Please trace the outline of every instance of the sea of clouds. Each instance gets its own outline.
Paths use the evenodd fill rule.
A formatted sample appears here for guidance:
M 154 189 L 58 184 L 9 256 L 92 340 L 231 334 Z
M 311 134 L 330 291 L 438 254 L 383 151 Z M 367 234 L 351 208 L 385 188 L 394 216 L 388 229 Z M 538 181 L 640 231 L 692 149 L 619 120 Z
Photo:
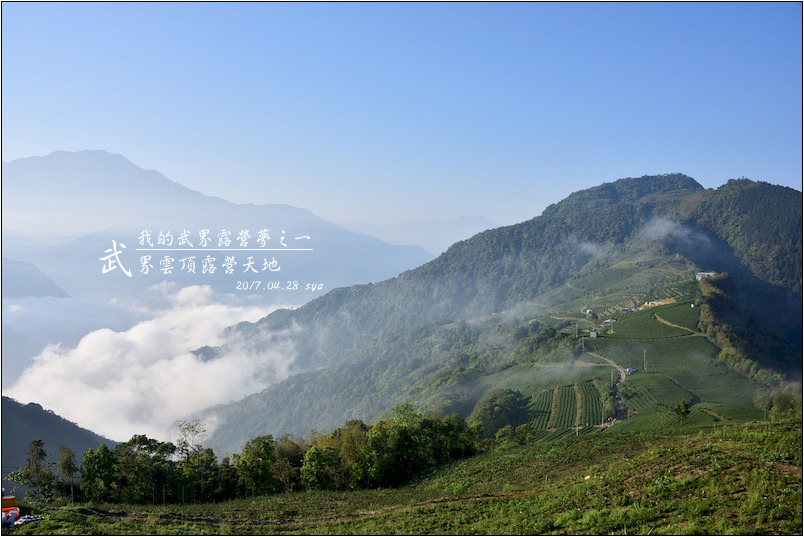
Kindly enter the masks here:
M 295 355 L 289 343 L 276 343 L 274 347 L 256 352 L 238 344 L 234 335 L 227 336 L 224 329 L 243 321 L 255 322 L 279 306 L 249 305 L 217 295 L 209 286 L 200 285 L 176 289 L 164 284 L 160 289 L 167 299 L 167 307 L 150 311 L 146 319 L 138 321 L 129 328 L 120 330 L 102 328 L 86 333 L 76 345 L 49 344 L 39 353 L 5 394 L 23 403 L 33 401 L 83 427 L 116 441 L 125 441 L 136 433 L 163 440 L 174 440 L 176 435 L 175 422 L 211 406 L 240 399 L 286 377 Z M 191 352 L 205 346 L 215 347 L 226 345 L 224 352 L 205 358 Z

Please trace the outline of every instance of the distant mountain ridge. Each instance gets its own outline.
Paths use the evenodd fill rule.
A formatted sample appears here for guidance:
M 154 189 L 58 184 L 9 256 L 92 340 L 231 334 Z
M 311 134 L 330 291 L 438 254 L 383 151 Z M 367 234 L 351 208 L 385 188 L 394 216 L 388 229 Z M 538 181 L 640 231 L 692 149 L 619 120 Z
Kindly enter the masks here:
M 40 297 L 44 296 L 63 297 L 69 296 L 63 290 L 37 268 L 29 263 L 22 262 L 3 257 L 2 262 L 2 298 L 14 298 L 30 296 Z
M 302 434 L 312 428 L 320 430 L 337 427 L 350 418 L 370 419 L 406 392 L 399 380 L 381 389 L 382 367 L 400 367 L 406 362 L 404 347 L 387 356 L 388 347 L 371 343 L 391 339 L 420 341 L 432 334 L 429 327 L 482 317 L 516 307 L 550 307 L 531 303 L 539 297 L 556 296 L 570 279 L 603 271 L 628 258 L 629 263 L 672 263 L 693 276 L 695 270 L 725 271 L 730 273 L 755 309 L 772 300 L 792 342 L 801 331 L 801 192 L 760 182 L 731 182 L 716 190 L 705 190 L 692 178 L 678 174 L 623 179 L 575 193 L 545 209 L 542 215 L 520 224 L 489 230 L 457 243 L 433 261 L 376 284 L 336 289 L 296 310 L 280 310 L 254 324 L 244 323 L 231 329 L 255 347 L 267 343 L 265 334 L 284 334 L 296 346 L 296 370 L 302 373 L 237 403 L 210 410 L 206 416 L 219 426 L 209 444 L 233 446 L 256 434 Z M 734 197 L 763 208 L 743 214 Z M 778 252 L 771 260 L 750 254 L 761 251 Z M 337 384 L 330 368 L 339 369 Z M 774 221 L 773 225 L 759 225 L 762 219 Z M 739 246 L 748 237 L 752 237 L 746 247 Z
M 433 256 L 419 247 L 390 245 L 372 237 L 349 232 L 314 215 L 311 211 L 282 204 L 235 204 L 188 189 L 156 172 L 143 170 L 121 156 L 102 151 L 58 152 L 42 157 L 33 157 L 3 163 L 2 211 L 4 255 L 34 264 L 71 296 L 100 296 L 114 300 L 126 296 L 144 296 L 146 289 L 166 280 L 182 286 L 209 284 L 218 291 L 251 296 L 274 303 L 299 304 L 311 299 L 313 294 L 272 292 L 238 293 L 237 280 L 277 279 L 285 288 L 288 282 L 317 285 L 320 292 L 340 286 L 381 280 L 431 260 Z M 238 239 L 241 230 L 249 232 L 247 247 L 255 248 L 262 229 L 267 229 L 270 242 L 260 247 L 287 248 L 288 252 L 229 252 L 236 258 L 231 274 L 224 276 L 222 265 L 226 252 L 215 254 L 216 273 L 201 274 L 202 253 L 171 252 L 176 267 L 169 273 L 160 271 L 166 254 L 155 252 L 147 262 L 136 252 L 143 230 L 151 231 L 154 248 L 161 232 L 177 241 L 184 230 L 189 232 L 195 247 L 206 229 L 214 246 L 224 239 L 216 235 L 228 232 L 230 243 L 221 246 L 241 247 Z M 119 264 L 131 271 L 132 277 L 118 277 L 122 271 L 103 275 L 104 264 L 99 260 L 114 242 L 125 245 Z M 293 237 L 308 237 L 309 252 L 290 252 Z M 196 257 L 197 270 L 183 269 L 178 256 Z M 257 270 L 249 270 L 247 256 L 251 255 Z M 149 276 L 143 273 L 149 264 Z
M 158 214 L 172 210 L 181 205 L 206 199 L 219 203 L 225 202 L 218 198 L 211 198 L 174 182 L 155 170 L 144 170 L 136 166 L 123 156 L 100 150 L 86 150 L 76 152 L 56 151 L 48 155 L 18 159 L 3 163 L 3 233 L 41 239 L 40 233 L 53 233 L 70 239 L 142 217 L 144 212 Z M 70 215 L 69 222 L 42 218 L 50 213 Z M 63 206 L 69 201 L 69 210 Z

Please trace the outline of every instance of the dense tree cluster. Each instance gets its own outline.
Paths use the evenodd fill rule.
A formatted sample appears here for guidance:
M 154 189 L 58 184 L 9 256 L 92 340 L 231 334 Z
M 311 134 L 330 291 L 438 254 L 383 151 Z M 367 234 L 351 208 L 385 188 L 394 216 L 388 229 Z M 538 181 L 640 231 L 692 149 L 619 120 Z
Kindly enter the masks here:
M 494 437 L 499 430 L 507 426 L 515 428 L 528 422 L 530 418 L 528 408 L 529 398 L 514 390 L 497 388 L 490 391 L 484 399 L 480 401 L 473 411 L 472 418 L 480 423 L 485 437 L 490 438 Z
M 181 437 L 176 443 L 160 442 L 140 434 L 110 449 L 104 444 L 85 453 L 79 466 L 74 452 L 61 446 L 58 464 L 51 464 L 40 439 L 31 443 L 26 466 L 7 477 L 28 486 L 32 494 L 41 498 L 60 496 L 89 501 L 138 504 L 215 502 L 229 499 L 303 489 L 339 490 L 399 486 L 421 470 L 475 453 L 480 441 L 480 426 L 471 427 L 456 414 L 445 417 L 420 415 L 409 403 L 394 406 L 394 417 L 382 420 L 371 427 L 356 419 L 330 433 L 315 436 L 307 442 L 262 435 L 247 441 L 240 453 L 218 460 L 211 448 L 203 448 L 200 442 L 206 430 L 200 422 L 178 422 Z
M 737 256 L 757 276 L 770 284 L 783 286 L 800 295 L 802 291 L 802 193 L 792 189 L 746 179 L 732 179 L 726 184 L 702 199 L 690 216 L 700 227 L 710 229 L 727 242 Z

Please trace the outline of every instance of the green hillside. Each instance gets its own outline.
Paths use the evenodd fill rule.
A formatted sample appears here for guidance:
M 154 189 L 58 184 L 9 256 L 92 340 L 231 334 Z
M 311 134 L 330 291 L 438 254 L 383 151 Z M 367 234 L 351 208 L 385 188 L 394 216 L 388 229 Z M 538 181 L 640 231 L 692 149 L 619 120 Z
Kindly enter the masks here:
M 523 534 L 621 534 L 682 535 L 691 534 L 800 535 L 802 526 L 802 440 L 800 415 L 793 419 L 737 425 L 725 423 L 700 429 L 679 429 L 569 436 L 550 442 L 501 442 L 489 452 L 425 471 L 403 487 L 356 491 L 301 491 L 196 505 L 25 504 L 22 511 L 45 519 L 10 531 L 16 534 L 141 534 L 146 535 L 179 534 L 206 535 L 288 534 L 409 535 L 475 534 L 494 535 Z
M 748 268 L 753 275 L 772 285 L 790 289 L 800 294 L 802 289 L 802 238 L 800 233 L 790 232 L 802 228 L 802 193 L 788 188 L 774 186 L 767 183 L 741 179 L 731 181 L 715 191 L 708 192 L 690 212 L 687 218 L 700 226 L 712 231 L 732 248 L 736 257 Z
M 267 348 L 279 339 L 294 345 L 296 375 L 240 402 L 212 409 L 201 418 L 221 423 L 207 442 L 218 451 L 233 453 L 248 439 L 263 434 L 302 436 L 312 430 L 333 430 L 352 418 L 375 423 L 396 403 L 410 402 L 423 412 L 452 413 L 468 418 L 491 389 L 513 390 L 528 398 L 529 419 L 539 434 L 556 435 L 587 424 L 582 411 L 598 396 L 605 418 L 621 418 L 618 428 L 658 422 L 664 404 L 674 408 L 683 398 L 690 407 L 689 425 L 707 425 L 719 420 L 749 419 L 762 412 L 752 405 L 801 373 L 801 295 L 795 279 L 801 268 L 800 192 L 752 181 L 733 181 L 716 190 L 703 190 L 694 180 L 678 174 L 621 180 L 573 194 L 528 222 L 484 232 L 457 244 L 430 263 L 384 282 L 335 290 L 298 309 L 278 311 L 257 323 L 236 326 L 232 332 L 254 349 Z M 647 382 L 627 377 L 619 394 L 617 367 L 643 369 L 643 354 L 650 358 L 648 373 L 657 385 L 639 387 L 654 409 L 626 397 L 630 384 Z M 699 271 L 727 271 L 728 291 L 711 292 L 694 278 Z M 624 315 L 623 309 L 666 298 L 676 299 L 676 304 Z M 719 391 L 684 382 L 706 377 L 711 385 L 736 386 Z M 762 199 L 761 210 L 745 210 L 745 199 Z M 545 390 L 556 394 L 546 415 L 544 396 Z M 786 230 L 759 223 L 776 218 Z M 775 252 L 769 259 L 755 255 L 763 250 Z M 590 393 L 587 384 L 596 387 L 599 396 Z M 570 390 L 576 393 L 573 410 Z
M 113 447 L 114 442 L 82 428 L 34 403 L 22 404 L 8 397 L 2 396 L 2 474 L 4 479 L 9 473 L 19 470 L 25 463 L 30 443 L 35 440 L 43 440 L 45 451 L 53 462 L 58 458 L 59 446 L 65 446 L 80 454 L 103 443 Z M 4 487 L 11 487 L 10 483 L 4 481 Z

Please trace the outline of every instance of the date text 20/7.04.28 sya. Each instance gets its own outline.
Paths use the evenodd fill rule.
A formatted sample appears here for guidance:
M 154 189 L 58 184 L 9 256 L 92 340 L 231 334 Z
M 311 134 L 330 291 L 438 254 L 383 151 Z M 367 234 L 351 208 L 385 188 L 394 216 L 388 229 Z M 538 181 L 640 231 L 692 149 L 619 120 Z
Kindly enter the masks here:
M 323 291 L 324 283 L 311 283 L 301 284 L 297 281 L 288 281 L 284 282 L 276 280 L 262 281 L 264 280 L 241 280 L 236 282 L 235 290 L 246 291 L 295 291 L 302 290 L 310 292 L 316 292 Z

